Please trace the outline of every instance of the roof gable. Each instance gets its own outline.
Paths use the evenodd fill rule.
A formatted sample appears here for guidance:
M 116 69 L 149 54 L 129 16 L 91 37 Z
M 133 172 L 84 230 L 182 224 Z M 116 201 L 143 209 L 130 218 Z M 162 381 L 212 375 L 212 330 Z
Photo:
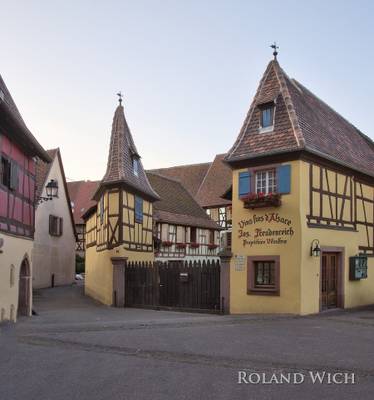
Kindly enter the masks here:
M 70 218 L 74 235 L 76 236 L 75 222 L 74 219 L 71 206 L 71 202 L 65 174 L 60 151 L 59 148 L 46 151 L 48 155 L 52 160 L 49 164 L 39 159 L 36 168 L 36 186 L 37 184 L 36 192 L 36 196 L 40 197 L 47 183 L 47 181 L 53 162 L 57 160 L 60 171 L 62 178 L 62 183 L 65 193 L 67 206 L 69 210 Z
M 144 171 L 140 157 L 137 151 L 130 131 L 125 118 L 123 106 L 119 105 L 115 112 L 113 120 L 108 159 L 107 168 L 106 172 L 99 186 L 98 191 L 94 196 L 97 198 L 103 186 L 113 184 L 122 183 L 145 196 L 150 200 L 153 201 L 159 198 L 157 194 L 152 188 Z M 136 176 L 133 171 L 133 160 L 135 157 L 138 162 L 138 173 Z
M 297 81 L 290 79 L 280 67 L 277 61 L 273 60 L 269 64 L 264 74 L 238 137 L 233 146 L 226 157 L 228 163 L 262 156 L 299 150 L 315 153 L 322 157 L 357 170 L 368 175 L 374 176 L 374 145 L 372 140 L 364 135 L 344 118 Z M 275 101 L 274 131 L 265 133 L 259 133 L 260 105 L 270 101 Z
M 82 219 L 82 215 L 88 211 L 92 207 L 98 203 L 92 199 L 94 194 L 97 190 L 100 183 L 100 181 L 75 181 L 73 182 L 68 182 L 67 184 L 72 205 L 72 209 L 74 220 L 76 225 L 84 224 L 84 220 Z
M 220 154 L 215 157 L 213 162 L 208 170 L 195 198 L 202 207 L 211 207 L 222 206 L 231 204 L 231 201 L 224 199 L 221 197 L 230 187 L 232 179 L 232 173 L 231 168 L 223 161 L 226 154 Z

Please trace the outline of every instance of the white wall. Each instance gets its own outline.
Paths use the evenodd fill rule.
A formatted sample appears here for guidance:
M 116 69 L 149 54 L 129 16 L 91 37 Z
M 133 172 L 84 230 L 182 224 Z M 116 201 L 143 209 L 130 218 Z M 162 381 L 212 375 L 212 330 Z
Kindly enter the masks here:
M 51 166 L 48 176 L 45 183 L 47 183 L 52 179 L 57 180 L 58 184 L 58 198 L 44 202 L 38 205 L 35 215 L 35 231 L 33 255 L 33 287 L 37 288 L 50 287 L 53 273 L 55 286 L 60 285 L 71 284 L 75 278 L 75 238 L 67 199 L 67 195 L 64 187 L 62 174 L 58 160 L 57 153 Z M 63 232 L 62 236 L 57 237 L 49 235 L 49 214 L 63 218 Z M 46 196 L 45 187 L 41 196 Z

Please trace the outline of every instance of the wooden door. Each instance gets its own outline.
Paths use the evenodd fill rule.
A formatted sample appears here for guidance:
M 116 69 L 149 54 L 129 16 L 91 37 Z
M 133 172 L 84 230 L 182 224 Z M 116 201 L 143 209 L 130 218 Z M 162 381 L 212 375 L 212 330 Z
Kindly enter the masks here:
M 336 308 L 338 305 L 338 253 L 322 253 L 322 270 L 321 289 L 322 305 L 322 309 Z

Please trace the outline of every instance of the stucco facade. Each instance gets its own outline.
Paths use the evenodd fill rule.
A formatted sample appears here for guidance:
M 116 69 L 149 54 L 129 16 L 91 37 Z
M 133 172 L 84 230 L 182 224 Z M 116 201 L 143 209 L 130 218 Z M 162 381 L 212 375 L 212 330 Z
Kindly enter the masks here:
M 44 185 L 41 195 L 45 197 L 46 193 L 45 185 L 52 179 L 58 182 L 58 196 L 49 201 L 45 201 L 38 205 L 35 214 L 35 229 L 33 255 L 33 288 L 42 288 L 70 284 L 75 281 L 75 249 L 76 241 L 74 227 L 71 215 L 69 200 L 64 183 L 64 176 L 58 154 L 56 152 L 45 179 Z M 55 236 L 50 234 L 50 216 L 61 218 L 62 222 L 62 230 L 61 235 Z
M 32 259 L 31 257 L 33 245 L 33 241 L 30 239 L 16 237 L 9 235 L 0 232 L 0 237 L 4 242 L 1 248 L 0 261 L 0 321 L 9 320 L 16 323 L 19 305 L 19 291 L 21 278 L 23 280 L 25 292 L 27 307 L 22 314 L 31 315 L 32 305 L 32 289 L 31 285 L 32 265 Z M 28 263 L 28 272 L 26 277 L 22 278 L 21 269 L 22 263 Z
M 307 223 L 310 202 L 309 179 L 310 163 L 299 160 L 286 163 L 291 166 L 291 193 L 282 195 L 282 205 L 276 208 L 245 209 L 238 193 L 238 185 L 239 173 L 247 170 L 241 169 L 233 172 L 233 225 L 232 248 L 233 256 L 230 266 L 230 313 L 282 313 L 305 314 L 318 313 L 321 309 L 321 257 L 313 257 L 310 252 L 313 239 L 319 240 L 322 251 L 341 251 L 342 284 L 340 289 L 343 302 L 342 306 L 346 308 L 370 304 L 374 303 L 374 257 L 368 257 L 368 278 L 357 281 L 349 281 L 349 257 L 357 255 L 361 246 L 366 242 L 366 231 L 364 227 L 352 230 L 333 230 L 329 227 L 309 227 Z M 279 284 L 279 295 L 248 294 L 248 258 L 257 256 L 266 259 L 271 256 L 280 256 Z M 374 187 L 365 185 L 365 190 L 368 198 L 374 198 Z M 330 201 L 328 196 L 323 197 L 323 208 L 330 210 Z M 364 219 L 364 209 L 357 208 L 357 220 Z M 339 173 L 338 184 L 343 192 L 344 175 Z M 372 212 L 368 208 L 367 217 L 372 218 Z M 269 230 L 276 233 L 268 236 Z

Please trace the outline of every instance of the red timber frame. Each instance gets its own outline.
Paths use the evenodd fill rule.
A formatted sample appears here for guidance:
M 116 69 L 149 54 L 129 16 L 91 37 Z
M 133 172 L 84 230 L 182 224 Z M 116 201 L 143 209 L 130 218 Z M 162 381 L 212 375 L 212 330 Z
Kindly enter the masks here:
M 2 180 L 0 180 L 0 231 L 19 236 L 33 238 L 34 233 L 35 189 L 36 191 L 35 172 L 35 163 L 33 159 L 25 154 L 17 145 L 0 132 L 0 154 L 1 158 L 6 160 L 16 166 L 18 186 L 13 190 L 2 184 Z M 0 168 L 0 176 L 2 176 Z

